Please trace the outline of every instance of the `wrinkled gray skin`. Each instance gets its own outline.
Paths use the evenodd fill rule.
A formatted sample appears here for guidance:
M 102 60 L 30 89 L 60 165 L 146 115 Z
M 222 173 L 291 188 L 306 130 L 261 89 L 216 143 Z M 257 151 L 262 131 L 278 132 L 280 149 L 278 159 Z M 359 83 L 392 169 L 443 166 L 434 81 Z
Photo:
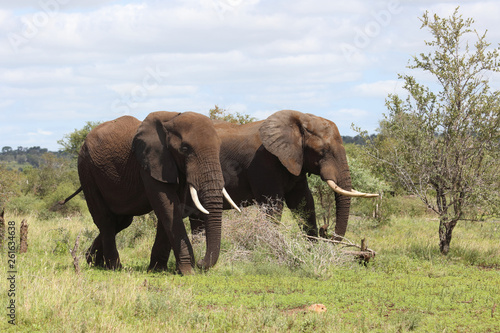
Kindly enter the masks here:
M 205 258 L 197 264 L 205 269 L 216 264 L 220 250 L 223 177 L 219 160 L 220 142 L 210 118 L 191 112 L 182 113 L 161 111 L 152 113 L 142 122 L 130 116 L 126 116 L 101 124 L 89 133 L 80 152 L 78 160 L 78 168 L 80 180 L 91 215 L 100 232 L 87 253 L 87 262 L 113 269 L 120 267 L 120 260 L 115 241 L 116 234 L 130 225 L 134 216 L 145 214 L 153 210 L 158 218 L 157 234 L 151 253 L 150 269 L 166 269 L 170 251 L 174 252 L 178 270 L 185 275 L 191 273 L 194 263 L 193 251 L 182 220 L 182 213 L 189 186 L 193 186 L 197 191 L 201 203 L 210 213 L 207 217 L 207 250 Z
M 220 156 L 226 189 L 236 204 L 249 203 L 268 203 L 268 199 L 276 199 L 277 211 L 280 216 L 283 202 L 293 211 L 299 212 L 305 219 L 304 231 L 309 235 L 318 236 L 314 202 L 307 180 L 307 173 L 319 175 L 323 181 L 332 180 L 346 191 L 351 191 L 351 179 L 345 151 L 337 126 L 329 120 L 312 115 L 290 110 L 284 110 L 275 113 L 265 120 L 241 125 L 216 121 L 215 128 L 222 142 Z M 340 236 L 344 236 L 347 228 L 350 205 L 350 197 L 335 193 L 336 207 L 336 218 L 335 233 Z M 190 216 L 192 230 L 197 231 L 202 230 L 205 217 L 192 210 Z

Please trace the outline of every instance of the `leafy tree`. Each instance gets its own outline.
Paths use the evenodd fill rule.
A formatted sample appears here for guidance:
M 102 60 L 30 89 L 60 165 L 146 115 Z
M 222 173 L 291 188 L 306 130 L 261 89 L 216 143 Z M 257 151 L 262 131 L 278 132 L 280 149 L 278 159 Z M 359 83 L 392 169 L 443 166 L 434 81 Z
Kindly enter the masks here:
M 248 115 L 243 115 L 237 112 L 234 114 L 228 113 L 228 110 L 224 109 L 218 107 L 216 104 L 214 108 L 209 110 L 209 117 L 210 119 L 219 120 L 239 124 L 244 124 L 252 122 L 256 120 L 257 119 Z
M 487 72 L 499 72 L 499 48 L 489 49 L 490 44 L 485 40 L 486 33 L 480 34 L 471 28 L 473 19 L 463 19 L 456 9 L 451 17 L 443 18 L 426 12 L 421 19 L 423 28 L 428 28 L 434 38 L 425 44 L 433 51 L 414 56 L 409 68 L 422 70 L 436 79 L 439 91 L 434 92 L 409 75 L 399 75 L 409 96 L 404 99 L 392 94 L 385 100 L 389 112 L 379 126 L 380 135 L 368 145 L 369 152 L 381 162 L 408 190 L 416 195 L 439 216 L 439 242 L 441 254 L 448 254 L 453 230 L 459 220 L 470 219 L 474 220 L 484 217 L 472 212 L 491 212 L 500 206 L 498 187 L 500 175 L 500 93 L 489 88 Z M 472 48 L 469 43 L 469 35 L 476 37 Z
M 72 132 L 64 135 L 63 139 L 57 141 L 57 143 L 63 147 L 62 151 L 67 153 L 71 155 L 75 160 L 77 157 L 79 152 L 88 133 L 95 127 L 101 123 L 99 122 L 87 121 L 85 125 L 82 129 L 76 129 Z
M 7 202 L 14 197 L 21 195 L 21 187 L 20 185 L 23 179 L 22 175 L 16 170 L 9 170 L 0 163 L 0 211 L 4 207 Z

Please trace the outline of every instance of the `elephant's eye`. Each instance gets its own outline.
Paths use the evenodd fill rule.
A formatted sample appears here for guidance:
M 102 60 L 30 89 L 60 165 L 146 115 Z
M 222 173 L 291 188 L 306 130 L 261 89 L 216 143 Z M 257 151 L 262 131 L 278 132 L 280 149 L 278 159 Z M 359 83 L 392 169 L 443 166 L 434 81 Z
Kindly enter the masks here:
M 184 143 L 183 143 L 180 148 L 179 151 L 184 155 L 188 155 L 190 154 L 192 150 L 190 146 L 188 144 Z

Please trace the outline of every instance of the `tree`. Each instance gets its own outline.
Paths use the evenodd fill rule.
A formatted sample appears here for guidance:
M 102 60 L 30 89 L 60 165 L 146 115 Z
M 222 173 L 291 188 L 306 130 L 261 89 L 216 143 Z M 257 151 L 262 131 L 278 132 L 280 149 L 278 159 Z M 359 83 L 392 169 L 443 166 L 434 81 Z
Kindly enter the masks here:
M 99 122 L 87 121 L 84 127 L 78 130 L 76 128 L 73 132 L 64 135 L 63 139 L 57 141 L 57 143 L 63 147 L 62 151 L 67 153 L 71 155 L 75 159 L 76 159 L 86 137 L 89 132 L 95 127 L 101 123 Z
M 486 33 L 481 35 L 471 28 L 474 21 L 470 19 L 463 19 L 456 8 L 452 16 L 444 19 L 426 12 L 421 19 L 423 28 L 428 28 L 435 39 L 425 43 L 433 51 L 415 56 L 408 68 L 422 70 L 436 79 L 439 91 L 435 93 L 409 75 L 398 75 L 404 82 L 404 88 L 409 95 L 404 99 L 391 93 L 385 103 L 389 111 L 380 124 L 380 135 L 368 145 L 368 152 L 385 166 L 408 190 L 416 195 L 439 216 L 439 244 L 441 253 L 448 254 L 453 230 L 459 220 L 482 218 L 485 212 L 491 212 L 500 206 L 498 188 L 500 170 L 500 93 L 489 88 L 487 73 L 498 72 L 500 68 L 498 60 L 499 48 L 489 49 L 490 45 L 485 39 Z M 472 48 L 467 37 L 474 35 L 476 40 Z
M 243 115 L 237 112 L 234 115 L 230 113 L 225 109 L 220 108 L 216 104 L 214 108 L 209 110 L 209 118 L 215 120 L 220 120 L 233 123 L 240 124 L 244 124 L 252 122 L 256 120 L 257 119 L 248 115 Z
M 21 188 L 20 184 L 22 179 L 22 175 L 16 170 L 9 170 L 4 166 L 0 163 L 0 211 L 4 207 L 6 203 L 14 197 L 21 195 Z

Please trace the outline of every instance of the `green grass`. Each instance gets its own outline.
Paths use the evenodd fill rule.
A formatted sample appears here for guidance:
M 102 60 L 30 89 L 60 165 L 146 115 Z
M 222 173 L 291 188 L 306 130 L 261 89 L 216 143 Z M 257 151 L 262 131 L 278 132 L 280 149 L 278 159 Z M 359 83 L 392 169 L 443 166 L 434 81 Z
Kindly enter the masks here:
M 356 242 L 365 237 L 378 255 L 366 267 L 350 260 L 339 260 L 329 265 L 308 263 L 318 259 L 316 251 L 325 251 L 324 244 L 305 245 L 293 237 L 295 222 L 285 222 L 283 227 L 286 251 L 275 252 L 260 241 L 243 246 L 235 244 L 234 223 L 259 220 L 253 211 L 246 211 L 244 217 L 226 214 L 222 255 L 217 265 L 207 273 L 198 272 L 191 276 L 180 276 L 173 273 L 147 273 L 147 268 L 154 230 L 149 219 L 140 219 L 118 237 L 119 250 L 125 268 L 119 271 L 109 271 L 88 267 L 82 256 L 97 232 L 89 216 L 40 221 L 34 216 L 6 216 L 6 220 L 15 220 L 18 228 L 23 217 L 29 222 L 29 246 L 27 254 L 18 254 L 16 281 L 16 326 L 9 325 L 5 313 L 0 318 L 0 330 L 15 332 L 232 332 L 481 332 L 500 332 L 500 222 L 460 223 L 455 229 L 449 256 L 444 257 L 438 252 L 437 221 L 428 217 L 398 217 L 378 226 L 367 220 L 352 217 L 347 237 Z M 2 286 L 0 300 L 3 310 L 7 305 L 7 252 L 2 252 Z M 78 233 L 80 237 L 79 255 L 82 272 L 77 276 L 68 249 L 73 247 Z M 323 303 L 327 309 L 323 314 L 306 310 L 313 303 Z M 195 253 L 202 253 L 203 242 L 195 242 Z M 307 251 L 301 251 L 295 244 L 301 244 Z M 258 233 L 250 228 L 242 232 Z M 283 221 L 291 219 L 287 214 Z

